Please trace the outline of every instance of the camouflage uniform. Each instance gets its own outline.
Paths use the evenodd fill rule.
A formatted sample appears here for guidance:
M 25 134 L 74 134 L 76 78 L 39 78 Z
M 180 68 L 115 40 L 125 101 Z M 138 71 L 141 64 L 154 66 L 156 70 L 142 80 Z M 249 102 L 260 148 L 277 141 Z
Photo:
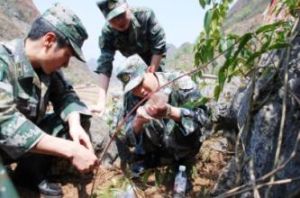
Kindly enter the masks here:
M 7 174 L 6 173 L 5 167 L 3 165 L 1 159 L 0 161 L 0 197 L 7 198 L 5 197 L 13 198 L 17 198 L 19 197 Z
M 200 93 L 195 83 L 187 76 L 186 76 L 174 82 L 169 86 L 160 90 L 168 96 L 168 103 L 173 106 L 181 108 L 181 116 L 180 121 L 177 122 L 171 119 L 163 118 L 165 119 L 154 120 L 144 125 L 143 129 L 139 135 L 136 135 L 133 130 L 133 121 L 135 116 L 135 112 L 130 116 L 124 128 L 124 134 L 126 137 L 127 144 L 136 148 L 135 152 L 139 154 L 145 154 L 152 153 L 160 155 L 163 158 L 170 158 L 176 161 L 178 161 L 192 157 L 199 151 L 200 144 L 201 128 L 209 122 L 205 107 L 197 107 L 190 109 L 183 107 L 187 103 L 198 99 L 201 97 Z M 134 67 L 129 68 L 127 64 L 126 68 L 117 75 L 125 85 L 124 107 L 123 116 L 129 113 L 134 106 L 140 101 L 140 98 L 133 96 L 130 90 L 135 87 L 129 82 L 136 82 L 133 84 L 137 85 L 143 80 L 138 77 L 143 76 L 144 71 Z M 157 72 L 153 74 L 157 77 L 160 85 L 163 85 L 179 76 L 179 73 L 173 73 Z M 135 65 L 140 63 L 135 62 L 133 63 L 128 63 Z M 122 74 L 131 75 L 126 77 L 122 76 Z
M 147 65 L 150 65 L 152 56 L 156 54 L 165 56 L 166 50 L 166 41 L 165 34 L 163 28 L 159 24 L 155 16 L 153 11 L 147 8 L 131 8 L 132 16 L 132 20 L 131 24 L 129 28 L 126 32 L 120 32 L 114 29 L 107 23 L 104 26 L 102 30 L 102 34 L 99 39 L 99 45 L 101 52 L 101 54 L 98 60 L 98 67 L 96 71 L 97 73 L 101 73 L 109 77 L 111 76 L 112 70 L 112 63 L 114 59 L 115 53 L 118 49 L 123 56 L 128 57 L 134 54 L 138 54 L 145 61 Z M 164 64 L 164 60 L 161 61 L 161 66 Z M 161 68 L 159 69 L 161 72 Z
M 79 99 L 70 85 L 65 81 L 61 71 L 54 72 L 49 75 L 45 74 L 41 69 L 34 69 L 25 53 L 24 46 L 25 41 L 22 39 L 18 39 L 5 43 L 0 44 L 0 128 L 0 154 L 4 162 L 9 163 L 13 161 L 18 160 L 38 143 L 46 132 L 47 133 L 56 136 L 65 136 L 68 132 L 66 121 L 71 112 L 76 112 L 88 115 L 88 111 L 85 105 Z M 59 5 L 55 5 L 44 13 L 41 17 L 56 28 L 61 35 L 72 47 L 78 59 L 84 60 L 81 49 L 83 42 L 87 37 L 87 33 L 76 15 L 70 11 L 64 8 Z M 50 115 L 45 112 L 50 101 L 53 106 L 55 113 Z M 30 161 L 31 165 L 34 166 L 35 162 Z M 0 180 L 1 184 L 7 181 Z

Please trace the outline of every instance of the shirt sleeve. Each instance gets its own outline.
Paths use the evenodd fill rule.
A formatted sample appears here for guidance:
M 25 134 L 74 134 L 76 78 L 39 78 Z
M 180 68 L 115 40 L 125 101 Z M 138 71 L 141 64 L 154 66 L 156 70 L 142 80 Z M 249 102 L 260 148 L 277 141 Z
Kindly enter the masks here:
M 58 72 L 53 73 L 51 77 L 50 94 L 50 101 L 52 102 L 54 109 L 55 113 L 56 113 L 65 121 L 67 121 L 69 115 L 73 112 L 77 112 L 81 114 L 87 115 L 91 115 L 90 114 L 85 104 L 81 102 L 79 98 L 75 92 L 72 86 L 65 80 L 62 72 L 58 70 Z
M 166 39 L 164 30 L 161 26 L 157 20 L 153 11 L 151 9 L 148 21 L 149 36 L 151 43 L 151 50 L 153 54 L 161 55 L 166 53 Z
M 97 68 L 95 72 L 99 74 L 103 74 L 109 77 L 111 77 L 113 66 L 113 62 L 116 49 L 115 48 L 113 45 L 113 39 L 111 33 L 111 32 L 105 30 L 105 28 L 102 32 L 102 34 L 99 38 L 99 46 L 101 54 L 97 61 Z
M 209 113 L 206 107 L 204 106 L 195 106 L 197 107 L 189 108 L 181 107 L 181 115 L 180 120 L 177 124 L 182 128 L 181 132 L 186 136 L 190 134 L 200 130 L 203 126 L 207 126 L 210 124 L 210 120 Z M 196 86 L 192 86 L 191 88 L 187 89 L 180 89 L 174 92 L 173 98 L 174 96 L 179 106 L 184 106 L 184 104 L 192 102 L 197 100 L 202 97 L 201 96 L 200 92 Z M 185 82 L 188 82 L 187 78 Z
M 1 149 L 5 151 L 11 158 L 15 159 L 21 156 L 35 146 L 40 140 L 44 134 L 42 130 L 29 120 L 22 114 L 18 111 L 14 102 L 14 91 L 13 78 L 10 74 L 7 63 L 0 60 L 0 128 L 0 145 Z

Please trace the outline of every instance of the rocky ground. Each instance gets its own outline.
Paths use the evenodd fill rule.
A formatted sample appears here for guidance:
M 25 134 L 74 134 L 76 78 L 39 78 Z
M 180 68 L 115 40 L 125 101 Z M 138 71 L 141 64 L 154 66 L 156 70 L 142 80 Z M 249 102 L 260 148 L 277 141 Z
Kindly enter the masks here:
M 197 162 L 193 174 L 193 190 L 189 193 L 188 197 L 209 197 L 210 190 L 212 189 L 217 179 L 221 169 L 224 167 L 232 155 L 230 151 L 231 147 L 227 139 L 221 136 L 214 136 L 205 141 L 202 146 L 197 157 Z M 129 184 L 129 181 L 124 176 L 117 163 L 113 167 L 109 169 L 101 168 L 98 171 L 97 175 L 93 178 L 89 175 L 81 175 L 68 172 L 64 175 L 62 180 L 59 180 L 62 184 L 64 194 L 64 198 L 73 198 L 77 197 L 84 198 L 90 197 L 93 183 L 96 183 L 93 192 L 93 197 L 110 197 L 117 192 L 123 192 Z M 153 173 L 144 184 L 139 181 L 138 185 L 134 184 L 138 197 L 152 197 L 156 198 L 165 197 L 171 197 L 171 192 L 169 189 L 169 185 L 165 184 L 157 185 L 157 181 Z M 19 192 L 21 197 L 39 197 L 38 194 L 23 188 L 18 187 Z
M 232 155 L 232 144 L 224 135 L 216 134 L 204 141 L 202 146 L 197 156 L 197 160 L 193 172 L 193 190 L 189 193 L 189 197 L 209 197 L 210 192 L 217 180 L 221 169 L 227 164 Z M 81 175 L 72 169 L 68 168 L 68 171 L 63 172 L 63 178 L 58 180 L 62 185 L 65 198 L 71 198 L 78 197 L 83 198 L 90 197 L 93 183 L 94 183 L 93 197 L 112 197 L 114 193 L 124 191 L 131 181 L 126 178 L 120 169 L 118 159 L 114 164 L 114 166 L 109 168 L 100 168 L 97 174 L 94 178 L 90 175 Z M 158 184 L 160 179 L 155 179 L 155 174 L 151 173 L 147 181 L 143 182 L 139 182 L 136 186 L 136 192 L 138 192 L 138 197 L 171 197 L 170 183 L 166 182 L 161 182 L 162 184 Z M 89 105 L 95 104 L 98 87 L 94 85 L 83 85 L 75 87 L 75 88 L 82 100 L 86 102 Z M 21 197 L 39 197 L 38 194 L 23 188 L 18 187 L 19 192 Z M 106 132 L 109 130 L 104 121 L 100 119 L 96 123 L 95 132 Z M 109 92 L 118 92 L 118 87 L 112 87 Z M 70 167 L 66 162 L 62 162 L 64 167 Z M 162 178 L 165 174 L 161 174 L 158 178 Z M 111 97 L 108 103 L 110 103 L 112 99 Z M 62 172 L 58 170 L 52 172 Z M 109 110 L 106 114 L 109 115 Z

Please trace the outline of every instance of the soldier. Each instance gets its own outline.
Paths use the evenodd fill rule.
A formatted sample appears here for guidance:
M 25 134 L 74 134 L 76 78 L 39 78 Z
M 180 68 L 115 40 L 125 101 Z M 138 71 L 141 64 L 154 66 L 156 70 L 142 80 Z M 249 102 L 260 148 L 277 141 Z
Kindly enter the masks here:
M 72 88 L 65 80 L 60 69 L 68 66 L 69 60 L 73 55 L 83 62 L 84 58 L 81 49 L 83 43 L 88 37 L 86 31 L 79 18 L 70 10 L 56 4 L 33 22 L 30 31 L 25 39 L 19 39 L 0 45 L 0 123 L 1 129 L 0 148 L 1 156 L 6 164 L 17 160 L 18 164 L 14 174 L 21 184 L 28 186 L 40 191 L 44 195 L 62 196 L 61 187 L 55 183 L 50 183 L 47 179 L 46 174 L 49 168 L 49 156 L 55 156 L 68 159 L 79 171 L 84 173 L 92 171 L 98 164 L 97 158 L 94 153 L 89 136 L 83 127 L 88 126 L 82 124 L 83 118 L 90 118 L 89 112 L 86 107 L 79 99 Z M 53 105 L 54 113 L 50 115 L 45 112 L 50 101 Z M 69 137 L 70 141 L 61 137 Z
M 126 122 L 123 133 L 124 133 L 123 143 L 130 147 L 134 147 L 133 162 L 131 166 L 132 173 L 137 175 L 145 169 L 165 164 L 170 164 L 177 165 L 184 164 L 190 169 L 195 157 L 199 150 L 201 144 L 199 139 L 201 135 L 202 127 L 210 123 L 205 107 L 195 107 L 192 109 L 183 107 L 186 103 L 199 99 L 201 96 L 197 87 L 190 77 L 185 76 L 153 95 L 132 114 Z M 127 59 L 124 69 L 118 73 L 117 77 L 121 80 L 124 86 L 124 105 L 123 116 L 129 113 L 134 106 L 144 97 L 153 92 L 166 83 L 176 78 L 179 74 L 160 72 L 151 73 L 146 71 L 147 66 L 137 54 Z M 123 157 L 120 152 L 121 160 L 126 160 L 127 156 Z
M 166 42 L 164 30 L 159 24 L 155 16 L 153 11 L 147 8 L 129 8 L 125 0 L 104 0 L 98 3 L 99 8 L 108 22 L 102 29 L 102 34 L 99 39 L 99 43 L 101 54 L 98 60 L 98 67 L 96 71 L 100 75 L 100 79 L 99 83 L 100 87 L 97 105 L 91 108 L 92 112 L 102 115 L 105 109 L 106 98 L 106 94 L 113 68 L 112 63 L 114 59 L 115 52 L 119 50 L 121 54 L 127 57 L 135 54 L 139 54 L 148 66 L 148 72 L 162 71 L 160 66 L 163 65 L 166 49 Z

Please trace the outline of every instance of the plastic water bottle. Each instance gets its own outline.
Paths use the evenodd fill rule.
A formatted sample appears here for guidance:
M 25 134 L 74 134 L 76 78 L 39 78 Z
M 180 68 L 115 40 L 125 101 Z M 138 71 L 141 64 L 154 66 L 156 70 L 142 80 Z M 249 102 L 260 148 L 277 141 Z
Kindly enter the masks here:
M 185 196 L 186 189 L 187 183 L 186 167 L 182 165 L 179 166 L 179 171 L 176 176 L 175 178 L 174 185 L 174 193 L 173 198 L 184 198 Z

